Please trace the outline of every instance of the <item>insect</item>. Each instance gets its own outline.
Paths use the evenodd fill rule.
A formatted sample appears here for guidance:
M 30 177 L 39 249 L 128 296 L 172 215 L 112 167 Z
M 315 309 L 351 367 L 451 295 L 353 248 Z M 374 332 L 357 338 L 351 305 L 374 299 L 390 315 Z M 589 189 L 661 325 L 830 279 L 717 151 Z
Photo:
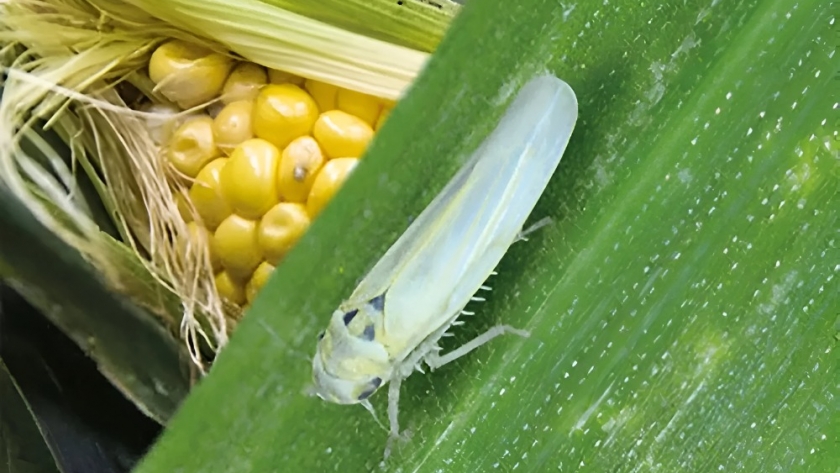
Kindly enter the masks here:
M 385 457 L 389 457 L 391 441 L 399 437 L 398 404 L 401 382 L 424 364 L 434 370 L 468 353 L 498 336 L 507 333 L 529 336 L 528 332 L 505 325 L 497 325 L 458 348 L 442 355 L 438 342 L 451 326 L 462 324 L 458 319 L 478 291 L 511 245 L 522 237 L 522 228 L 562 157 L 577 120 L 578 108 L 576 96 L 568 84 L 552 75 L 540 75 L 523 86 L 494 130 L 444 188 L 367 274 L 354 291 L 333 313 L 327 329 L 320 334 L 313 362 L 313 392 L 325 401 L 341 404 L 360 404 L 373 413 L 368 397 L 389 382 L 388 416 L 390 425 Z

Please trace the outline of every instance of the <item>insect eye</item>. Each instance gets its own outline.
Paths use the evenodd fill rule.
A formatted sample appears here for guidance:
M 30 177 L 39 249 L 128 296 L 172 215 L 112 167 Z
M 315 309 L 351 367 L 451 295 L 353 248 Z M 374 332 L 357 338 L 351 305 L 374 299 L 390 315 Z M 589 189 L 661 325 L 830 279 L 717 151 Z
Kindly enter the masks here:
M 371 325 L 366 326 L 360 338 L 367 341 L 372 341 L 375 337 L 375 329 L 373 324 L 369 324 Z
M 380 312 L 384 310 L 384 299 L 385 295 L 383 292 L 383 294 L 374 298 L 369 301 L 369 303 L 376 311 L 380 311 Z
M 378 376 L 371 381 L 371 387 L 360 394 L 357 399 L 361 401 L 366 399 L 372 395 L 380 386 L 382 381 Z
M 325 331 L 321 331 L 318 335 L 317 337 L 318 341 L 320 341 L 324 338 L 325 334 Z
M 354 309 L 344 314 L 343 319 L 345 326 L 348 326 L 353 319 L 357 314 L 358 313 L 358 309 Z

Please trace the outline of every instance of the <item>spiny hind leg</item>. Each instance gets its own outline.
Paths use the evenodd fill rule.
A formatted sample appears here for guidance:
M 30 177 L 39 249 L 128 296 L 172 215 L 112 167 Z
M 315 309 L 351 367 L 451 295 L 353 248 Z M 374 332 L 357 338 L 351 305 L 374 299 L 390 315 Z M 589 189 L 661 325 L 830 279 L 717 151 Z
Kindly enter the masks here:
M 423 361 L 433 370 L 464 356 L 495 338 L 504 334 L 515 334 L 524 337 L 530 337 L 530 332 L 506 325 L 495 326 L 456 349 L 442 355 L 436 351 L 432 351 L 426 354 Z

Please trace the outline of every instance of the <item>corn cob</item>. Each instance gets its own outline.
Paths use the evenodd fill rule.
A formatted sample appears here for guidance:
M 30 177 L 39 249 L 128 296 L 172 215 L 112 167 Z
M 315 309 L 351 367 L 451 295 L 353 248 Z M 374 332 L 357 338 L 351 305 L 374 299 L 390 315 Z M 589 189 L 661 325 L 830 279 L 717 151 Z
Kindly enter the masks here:
M 242 306 L 252 302 L 274 269 L 302 236 L 356 166 L 376 132 L 384 123 L 395 102 L 243 61 L 236 61 L 218 53 L 178 40 L 170 40 L 157 47 L 151 56 L 148 71 L 157 91 L 178 106 L 172 113 L 200 109 L 174 126 L 152 125 L 153 136 L 160 141 L 162 152 L 177 175 L 171 184 L 188 186 L 187 197 L 179 203 L 182 215 L 189 224 L 191 240 L 203 239 L 209 251 L 218 294 L 231 303 Z
M 360 22 L 354 33 L 259 1 L 179 0 L 156 2 L 145 0 L 14 0 L 0 3 L 0 53 L 9 53 L 12 66 L 0 100 L 0 179 L 47 228 L 81 253 L 101 271 L 109 286 L 158 317 L 170 333 L 181 338 L 194 364 L 201 372 L 224 346 L 237 321 L 273 271 L 341 186 L 401 95 L 428 59 L 428 53 L 364 35 L 372 30 Z M 70 182 L 55 186 L 52 179 L 74 174 L 54 151 L 44 160 L 17 147 L 18 134 L 27 133 L 29 116 L 47 120 L 68 144 L 95 188 L 120 237 L 116 240 L 101 230 Z M 300 115 L 281 113 L 291 97 L 310 106 Z M 398 36 L 420 34 L 439 36 L 427 28 L 406 27 Z M 45 204 L 44 195 L 61 205 L 60 210 Z M 371 0 L 384 6 L 389 0 Z

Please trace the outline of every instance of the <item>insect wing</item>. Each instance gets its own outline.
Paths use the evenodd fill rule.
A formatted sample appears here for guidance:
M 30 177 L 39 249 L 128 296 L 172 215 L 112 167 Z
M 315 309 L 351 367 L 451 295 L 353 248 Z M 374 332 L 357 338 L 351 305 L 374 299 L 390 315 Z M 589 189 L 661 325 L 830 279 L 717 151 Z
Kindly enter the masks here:
M 574 92 L 566 83 L 552 76 L 541 76 L 527 83 L 520 91 L 494 131 L 476 151 L 477 160 L 464 181 L 448 195 L 445 204 L 436 208 L 434 218 L 429 218 L 422 238 L 417 238 L 392 281 L 385 298 L 385 331 L 387 338 L 411 350 L 431 333 L 456 317 L 497 265 L 520 231 L 559 163 L 573 130 L 577 117 L 577 102 Z
M 402 268 L 424 248 L 424 244 L 435 231 L 440 220 L 440 215 L 445 211 L 453 197 L 458 193 L 467 181 L 478 160 L 479 155 L 473 155 L 459 170 L 441 191 L 411 224 L 408 228 L 366 275 L 356 288 L 352 294 L 342 306 L 351 307 L 356 307 L 386 292 L 398 275 L 402 272 Z

